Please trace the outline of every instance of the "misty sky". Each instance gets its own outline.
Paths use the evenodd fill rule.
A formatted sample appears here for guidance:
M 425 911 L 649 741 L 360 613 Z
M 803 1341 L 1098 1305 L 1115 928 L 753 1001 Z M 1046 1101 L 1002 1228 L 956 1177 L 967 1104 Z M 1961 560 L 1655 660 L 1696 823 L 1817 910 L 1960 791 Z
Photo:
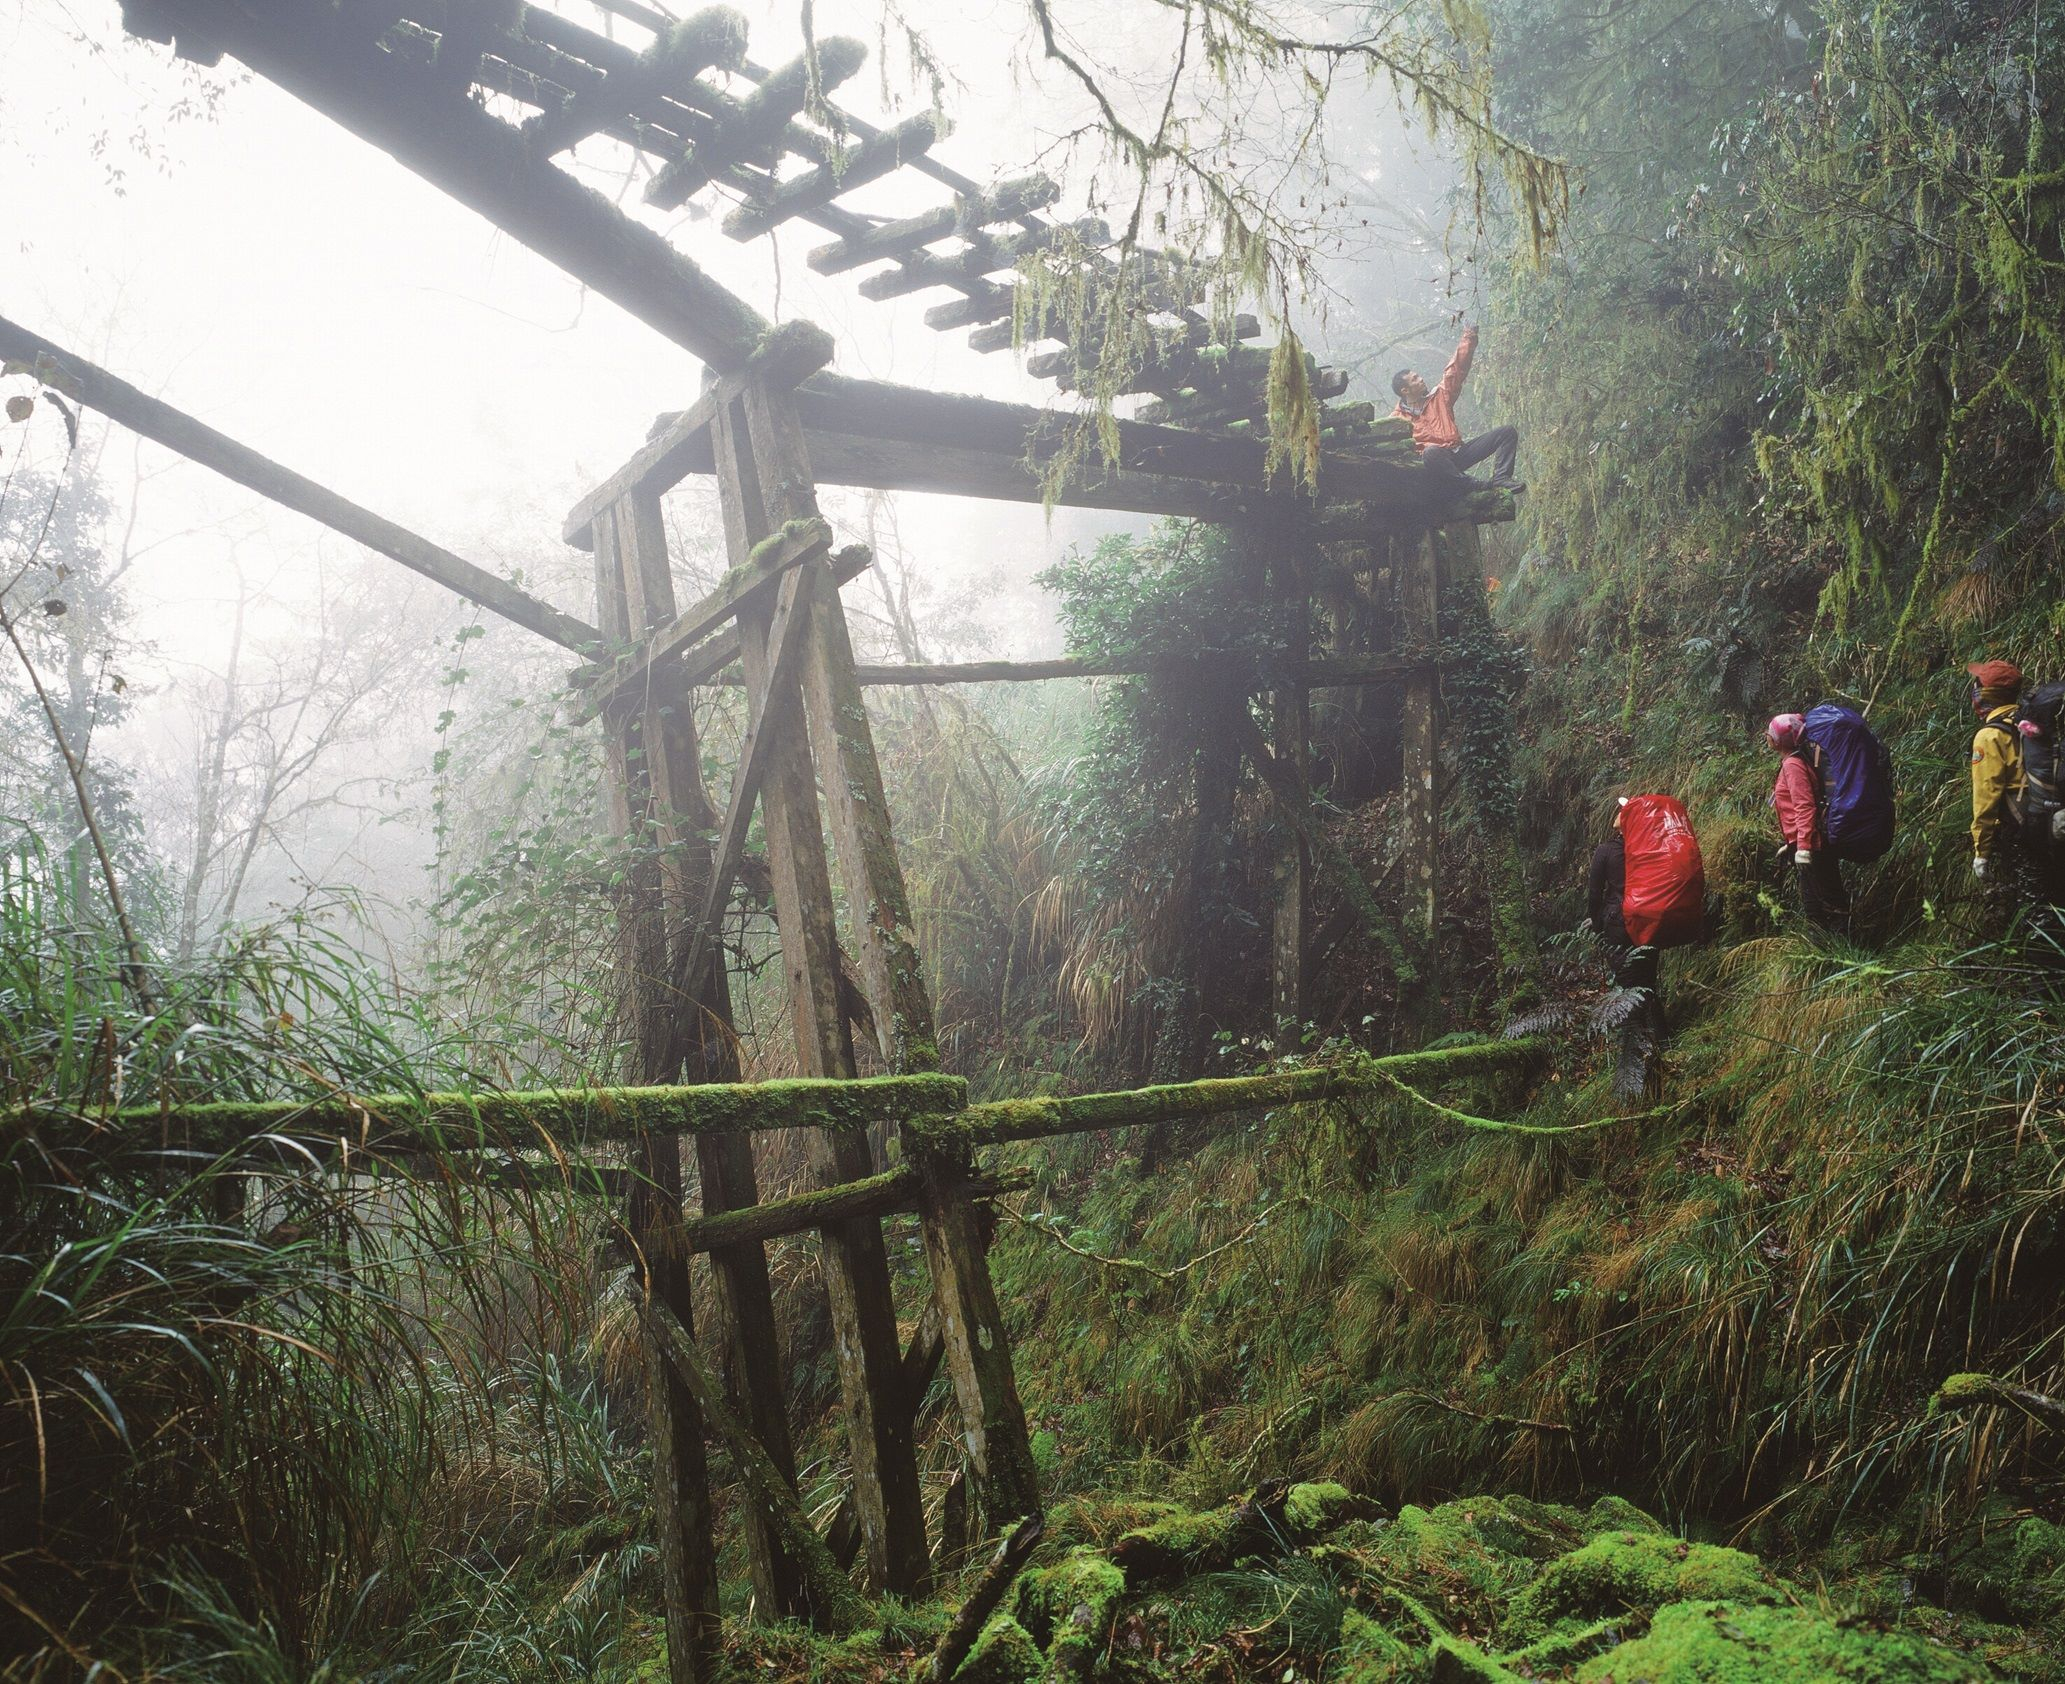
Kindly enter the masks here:
M 0 311 L 281 462 L 493 569 L 521 568 L 571 613 L 592 617 L 585 565 L 556 539 L 563 511 L 638 446 L 656 412 L 682 407 L 700 387 L 698 362 L 314 111 L 234 64 L 203 72 L 122 34 L 116 0 L 0 0 Z M 368 569 L 394 614 L 458 622 L 465 612 L 436 589 L 191 464 L 93 422 L 87 434 L 111 500 L 126 512 L 137 472 L 136 543 L 150 548 L 129 583 L 150 655 L 133 679 L 144 690 L 219 667 L 235 578 L 263 580 L 269 597 L 252 629 L 290 651 L 321 591 Z M 1052 388 L 921 324 L 934 292 L 884 306 L 857 297 L 854 275 L 818 278 L 803 260 L 828 235 L 803 225 L 746 246 L 724 238 L 704 202 L 688 215 L 649 218 L 766 314 L 817 320 L 838 336 L 840 372 L 1046 403 Z M 1069 544 L 1134 521 L 1001 504 L 909 496 L 896 500 L 899 547 L 949 624 L 975 629 L 932 654 L 1038 655 L 1059 647 L 1050 605 L 1030 580 Z M 1044 164 L 1071 185 L 1058 213 L 1081 213 L 1092 160 L 1055 149 L 1084 116 L 1078 93 L 1025 59 L 1023 0 L 959 0 L 910 12 L 955 80 L 944 94 L 955 129 L 937 154 L 984 182 Z M 873 0 L 819 11 L 817 27 L 890 47 L 838 96 L 865 117 L 894 118 L 928 102 Z M 1154 68 L 1160 43 L 1111 21 L 1155 13 L 1082 7 L 1106 61 Z M 756 60 L 777 64 L 798 50 L 795 5 L 745 3 Z M 868 190 L 867 207 L 902 214 L 937 202 L 945 190 L 908 172 Z M 575 159 L 588 181 L 616 192 L 628 157 L 608 142 L 587 142 Z M 178 759 L 180 722 L 144 706 L 135 753 Z M 395 754 L 427 758 L 422 718 L 396 716 Z M 826 494 L 827 512 L 852 531 L 858 494 Z M 581 22 L 607 25 L 583 0 L 559 0 Z M 1357 169 L 1374 178 L 1376 149 L 1365 142 Z

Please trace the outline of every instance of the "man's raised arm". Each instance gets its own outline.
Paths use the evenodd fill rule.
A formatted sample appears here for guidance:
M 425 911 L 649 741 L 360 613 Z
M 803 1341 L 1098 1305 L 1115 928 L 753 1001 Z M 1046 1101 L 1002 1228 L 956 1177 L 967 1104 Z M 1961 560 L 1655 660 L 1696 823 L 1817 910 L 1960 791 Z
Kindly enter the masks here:
M 1456 398 L 1470 369 L 1478 337 L 1478 329 L 1474 323 L 1466 328 L 1459 344 L 1442 375 L 1439 388 L 1452 403 Z

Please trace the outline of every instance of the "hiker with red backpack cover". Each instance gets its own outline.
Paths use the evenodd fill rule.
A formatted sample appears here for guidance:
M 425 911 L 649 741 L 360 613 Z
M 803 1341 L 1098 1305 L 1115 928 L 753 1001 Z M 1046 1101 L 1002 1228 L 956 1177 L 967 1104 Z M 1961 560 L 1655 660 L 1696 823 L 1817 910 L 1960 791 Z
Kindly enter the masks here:
M 1640 1064 L 1646 1086 L 1654 1055 L 1664 1041 L 1666 1026 L 1660 995 L 1659 960 L 1663 948 L 1698 941 L 1704 929 L 1704 874 L 1699 849 L 1683 804 L 1662 794 L 1619 798 L 1613 835 L 1593 852 L 1588 877 L 1588 919 L 1608 949 L 1615 985 L 1642 996 L 1623 1029 L 1623 1071 Z

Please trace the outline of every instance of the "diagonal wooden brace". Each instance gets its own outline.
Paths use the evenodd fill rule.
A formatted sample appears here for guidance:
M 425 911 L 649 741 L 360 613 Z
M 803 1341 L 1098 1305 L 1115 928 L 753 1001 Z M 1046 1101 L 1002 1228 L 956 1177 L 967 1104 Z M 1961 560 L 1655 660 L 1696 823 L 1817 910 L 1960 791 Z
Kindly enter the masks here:
M 809 570 L 799 566 L 783 578 L 768 636 L 769 679 L 766 693 L 758 702 L 740 746 L 737 768 L 715 851 L 714 868 L 676 981 L 682 991 L 693 993 L 716 949 L 716 936 L 745 845 L 746 836 L 768 764 L 768 745 L 778 731 L 800 727 L 801 719 L 797 678 L 808 618 L 807 601 L 815 583 Z
M 823 520 L 793 520 L 753 549 L 745 566 L 734 570 L 716 590 L 652 635 L 641 649 L 619 658 L 608 667 L 579 669 L 576 682 L 585 676 L 594 693 L 574 716 L 580 723 L 638 695 L 658 666 L 701 642 L 737 615 L 744 602 L 804 563 L 816 561 L 828 553 L 833 533 Z

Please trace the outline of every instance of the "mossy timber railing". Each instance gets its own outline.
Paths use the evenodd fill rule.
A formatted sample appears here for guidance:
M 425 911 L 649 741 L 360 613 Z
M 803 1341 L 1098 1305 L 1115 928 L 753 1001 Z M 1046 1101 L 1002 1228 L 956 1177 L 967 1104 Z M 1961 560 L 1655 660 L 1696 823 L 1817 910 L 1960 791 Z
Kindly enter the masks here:
M 863 1078 L 463 1093 L 338 1094 L 314 1100 L 210 1103 L 113 1111 L 103 1125 L 157 1131 L 171 1144 L 260 1176 L 403 1170 L 426 1154 L 440 1177 L 475 1179 L 468 1155 L 487 1158 L 480 1180 L 498 1186 L 511 1163 L 530 1168 L 526 1191 L 592 1195 L 625 1173 L 594 1150 L 661 1171 L 657 1181 L 640 1172 L 620 1236 L 650 1354 L 686 1399 L 655 1418 L 658 1462 L 675 1500 L 661 1537 L 670 1583 L 690 1599 L 669 1602 L 670 1642 L 685 1632 L 701 1677 L 713 1676 L 718 1625 L 716 1550 L 705 1435 L 724 1445 L 742 1492 L 755 1572 L 783 1589 L 782 1610 L 834 1631 L 864 1624 L 867 1608 L 845 1572 L 870 1516 L 892 1512 L 878 1492 L 871 1502 L 859 1470 L 847 1506 L 827 1537 L 812 1524 L 799 1499 L 786 1431 L 772 1444 L 737 1365 L 721 1379 L 697 1336 L 686 1290 L 690 1257 L 708 1253 L 713 1283 L 755 1265 L 764 1280 L 766 1241 L 814 1230 L 830 1249 L 853 1222 L 916 1212 L 931 1280 L 930 1306 L 891 1370 L 867 1374 L 869 1413 L 906 1442 L 941 1360 L 948 1368 L 970 1480 L 991 1529 L 1039 1509 L 1038 1487 L 1005 1324 L 987 1270 L 988 1201 L 1009 1184 L 979 1170 L 979 1148 L 1090 1132 L 1215 1119 L 1266 1109 L 1341 1100 L 1525 1066 L 1544 1055 L 1540 1041 L 1489 1041 L 1328 1065 L 1103 1093 L 969 1103 L 965 1080 L 933 1073 Z M 890 1123 L 901 1162 L 865 1176 L 730 1210 L 687 1212 L 664 1146 L 802 1128 L 858 1143 Z M 0 1114 L 0 1136 L 55 1119 L 34 1109 Z M 922 1517 L 912 1546 L 922 1561 L 928 1548 Z M 835 1300 L 839 1339 L 851 1327 Z
M 1323 426 L 1316 487 L 1274 472 L 1265 436 L 1271 353 L 1247 345 L 1259 324 L 1208 308 L 1201 278 L 1163 253 L 1106 249 L 1097 225 L 1051 221 L 1058 185 L 1037 173 L 983 185 L 933 155 L 943 129 L 927 113 L 879 131 L 830 99 L 865 57 L 859 42 L 821 35 L 812 57 L 766 70 L 745 58 L 745 20 L 721 5 L 679 22 L 638 0 L 591 0 L 647 39 L 641 47 L 521 0 L 120 0 L 128 31 L 206 66 L 231 54 L 704 361 L 710 383 L 567 516 L 562 536 L 595 559 L 592 624 L 305 478 L 3 318 L 0 361 L 580 655 L 585 717 L 602 721 L 613 827 L 639 846 L 620 897 L 620 971 L 629 981 L 635 1087 L 580 1093 L 343 1099 L 281 1113 L 275 1147 L 302 1155 L 481 1151 L 480 1180 L 533 1184 L 559 1168 L 518 1141 L 612 1142 L 626 1162 L 582 1168 L 579 1185 L 621 1193 L 654 1401 L 655 1489 L 672 1684 L 714 1677 L 717 1602 L 704 1431 L 725 1440 L 747 1488 L 745 1539 L 758 1608 L 840 1626 L 858 1617 L 839 1557 L 851 1545 L 870 1591 L 917 1592 L 930 1570 L 913 1443 L 915 1403 L 944 1359 L 960 1413 L 967 1470 L 993 1525 L 1037 1503 L 1025 1427 L 987 1266 L 981 1145 L 1332 1097 L 1361 1085 L 1356 1072 L 1307 1070 L 1106 1095 L 969 1105 L 940 1060 L 862 687 L 1023 680 L 1206 664 L 1226 679 L 1232 752 L 1199 773 L 1198 809 L 1226 810 L 1243 759 L 1255 767 L 1286 832 L 1270 916 L 1272 1004 L 1281 1021 L 1304 1016 L 1315 860 L 1399 974 L 1431 997 L 1439 840 L 1440 597 L 1479 565 L 1477 524 L 1513 518 L 1510 498 L 1421 468 L 1398 422 L 1340 397 L 1348 377 L 1307 360 Z M 819 482 L 1215 520 L 1241 535 L 1254 594 L 1284 610 L 1286 646 L 1243 662 L 1185 650 L 1098 662 L 857 665 L 838 591 L 871 563 L 865 549 L 833 550 L 816 500 Z M 955 294 L 924 318 L 989 353 L 1018 344 L 1020 259 L 1059 244 L 1077 252 L 1092 291 L 1118 287 L 1155 325 L 1124 386 L 1154 401 L 1104 433 L 1112 452 L 1076 460 L 1066 414 L 833 374 L 830 336 L 801 322 L 776 327 L 659 234 L 577 180 L 554 157 L 597 133 L 644 156 L 658 207 L 717 190 L 741 200 L 719 226 L 740 241 L 800 219 L 833 236 L 809 261 L 827 275 L 885 263 L 859 290 L 882 300 L 929 288 Z M 1310 697 L 1328 685 L 1394 689 L 1410 948 L 1317 819 L 1307 773 Z M 764 1241 L 805 1227 L 820 1231 L 853 1479 L 830 1552 L 801 1516 Z M 720 925 L 759 813 L 800 1082 L 741 1086 Z M 730 568 L 716 593 L 678 604 L 659 500 L 696 473 L 715 476 Z M 884 1211 L 918 1212 L 934 1297 L 909 1350 L 900 1341 L 880 1224 Z M 721 811 L 705 789 L 692 692 L 715 683 L 743 685 L 749 720 Z M 808 1131 L 812 1191 L 763 1204 L 751 1135 L 778 1126 Z M 1090 388 L 1101 335 L 1043 319 L 1028 370 L 1073 392 Z M 898 170 L 939 182 L 951 203 L 885 220 L 851 197 Z M 1514 1061 L 1524 1046 L 1419 1053 L 1360 1067 L 1372 1081 Z M 228 1106 L 150 1116 L 216 1142 L 262 1122 L 263 1108 Z M 691 1315 L 690 1264 L 707 1254 L 715 1325 L 699 1338 Z M 867 1125 L 894 1124 L 904 1161 L 874 1162 Z M 700 1212 L 684 1212 L 683 1141 L 694 1147 Z M 859 1081 L 858 1034 L 889 1077 Z

